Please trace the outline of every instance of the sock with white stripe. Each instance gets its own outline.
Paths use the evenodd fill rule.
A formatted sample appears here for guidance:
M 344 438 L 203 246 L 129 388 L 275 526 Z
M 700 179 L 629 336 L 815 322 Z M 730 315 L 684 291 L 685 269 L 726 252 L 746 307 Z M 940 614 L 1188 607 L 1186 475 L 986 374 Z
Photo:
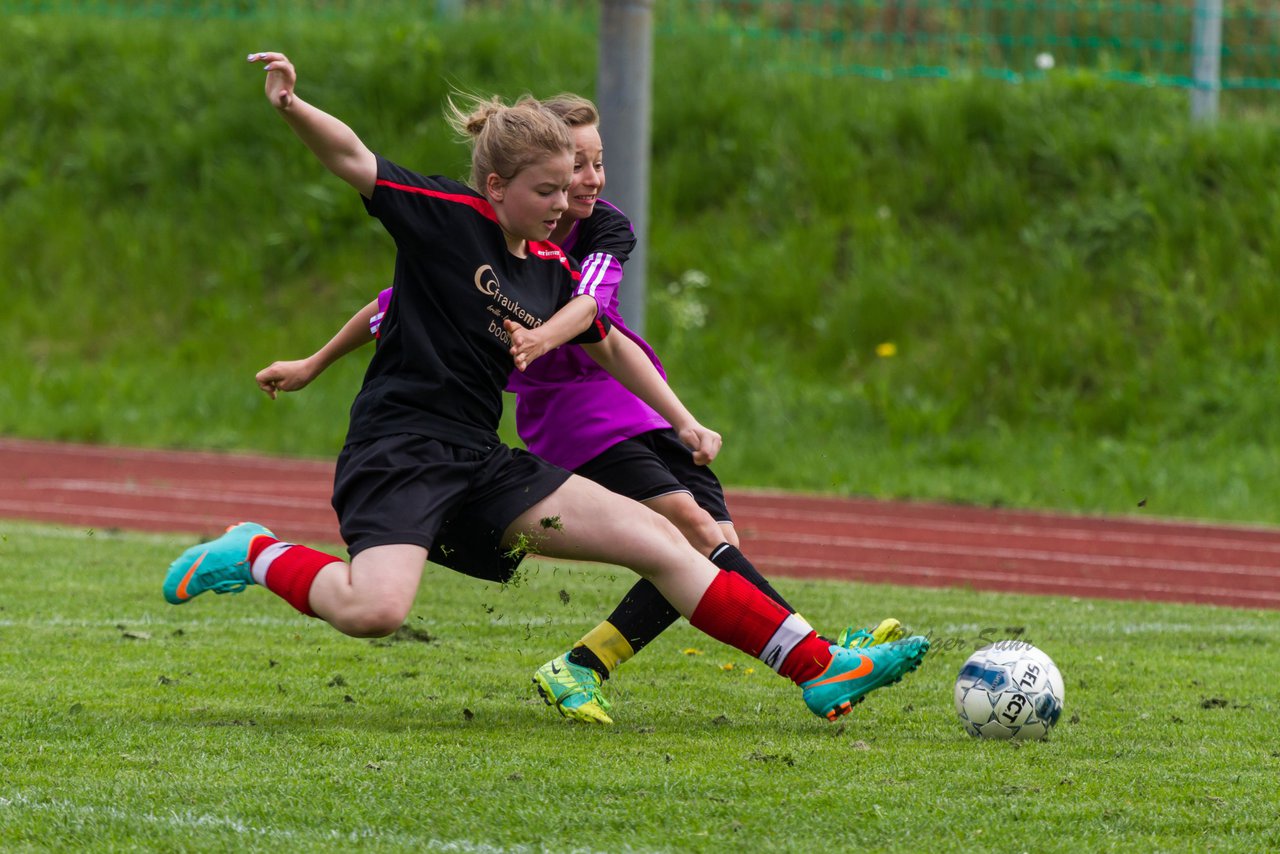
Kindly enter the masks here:
M 830 645 L 816 634 L 803 618 L 789 612 L 739 575 L 721 570 L 699 602 L 690 620 L 691 625 L 712 637 L 756 657 L 797 684 L 816 678 L 831 661 Z
M 320 570 L 331 563 L 342 563 L 341 559 L 307 547 L 260 536 L 255 538 L 250 550 L 251 572 L 255 582 L 280 596 L 301 613 L 314 617 L 318 615 L 310 608 L 309 597 L 311 587 Z

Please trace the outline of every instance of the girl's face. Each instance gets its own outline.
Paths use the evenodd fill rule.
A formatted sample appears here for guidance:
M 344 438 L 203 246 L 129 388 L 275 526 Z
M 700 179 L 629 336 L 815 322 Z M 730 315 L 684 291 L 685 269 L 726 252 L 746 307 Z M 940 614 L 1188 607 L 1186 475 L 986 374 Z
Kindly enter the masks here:
M 490 173 L 486 181 L 486 195 L 495 210 L 498 220 L 506 235 L 508 248 L 515 256 L 526 257 L 525 241 L 546 241 L 568 207 L 568 191 L 573 177 L 573 153 L 565 152 L 548 155 L 525 168 L 510 179 L 504 179 L 495 173 Z
M 565 218 L 572 220 L 586 219 L 592 214 L 595 203 L 605 184 L 602 142 L 597 126 L 586 125 L 570 129 L 575 148 L 573 160 L 573 177 L 568 193 L 569 207 Z

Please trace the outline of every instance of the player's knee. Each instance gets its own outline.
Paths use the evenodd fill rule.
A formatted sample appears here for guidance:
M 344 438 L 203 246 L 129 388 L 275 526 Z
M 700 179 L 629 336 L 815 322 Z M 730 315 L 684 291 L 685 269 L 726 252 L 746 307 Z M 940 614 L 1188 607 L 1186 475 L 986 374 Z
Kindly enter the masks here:
M 332 621 L 334 625 L 347 635 L 360 638 L 372 638 L 383 637 L 393 634 L 403 625 L 408 613 L 408 608 L 394 603 L 377 602 L 364 605 L 347 613 L 339 620 Z
M 721 526 L 705 511 L 695 505 L 691 508 L 684 509 L 671 520 L 692 546 L 705 555 L 725 541 Z
M 656 513 L 651 513 L 648 520 L 653 533 L 672 544 L 685 545 L 687 541 L 685 534 L 676 522 L 666 517 Z

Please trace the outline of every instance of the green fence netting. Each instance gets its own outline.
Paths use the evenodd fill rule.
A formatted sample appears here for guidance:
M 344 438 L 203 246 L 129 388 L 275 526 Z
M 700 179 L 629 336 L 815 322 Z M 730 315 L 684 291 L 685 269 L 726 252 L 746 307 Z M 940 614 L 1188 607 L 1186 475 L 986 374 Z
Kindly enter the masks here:
M 786 61 L 798 67 L 834 74 L 859 74 L 880 77 L 943 77 L 961 74 L 982 74 L 1016 81 L 1064 69 L 1085 68 L 1110 78 L 1152 85 L 1190 87 L 1198 85 L 1192 71 L 1197 52 L 1193 35 L 1197 21 L 1205 22 L 1207 4 L 1189 0 L 1173 2 L 1116 2 L 1112 0 L 791 0 L 785 3 L 766 0 L 677 0 L 661 16 L 664 26 L 678 32 L 715 31 L 775 43 Z M 1280 3 L 1226 1 L 1215 5 L 1220 9 L 1220 86 L 1224 89 L 1280 87 Z
M 729 38 L 755 62 L 781 68 L 830 75 L 864 75 L 883 79 L 982 75 L 1015 81 L 1082 68 L 1112 79 L 1157 86 L 1205 87 L 1192 72 L 1196 57 L 1195 27 L 1214 8 L 1220 20 L 1220 89 L 1280 89 L 1280 0 L 1171 0 L 1167 2 L 1124 2 L 1120 0 L 653 0 L 653 19 L 657 36 L 715 35 Z M 240 18 L 304 15 L 345 18 L 429 17 L 487 12 L 563 14 L 568 25 L 580 27 L 598 20 L 598 0 L 193 0 L 0 0 L 0 14 L 73 14 L 139 17 Z

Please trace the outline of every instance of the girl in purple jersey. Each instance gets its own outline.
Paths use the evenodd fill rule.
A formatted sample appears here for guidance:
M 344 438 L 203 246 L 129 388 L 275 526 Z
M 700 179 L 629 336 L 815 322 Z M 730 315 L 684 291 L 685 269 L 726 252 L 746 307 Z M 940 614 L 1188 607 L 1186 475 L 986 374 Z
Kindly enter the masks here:
M 742 554 L 720 482 L 705 464 L 713 454 L 690 452 L 667 419 L 634 395 L 579 347 L 558 347 L 592 323 L 598 310 L 610 320 L 613 331 L 633 340 L 661 374 L 664 369 L 650 345 L 625 326 L 618 309 L 617 290 L 635 239 L 629 218 L 599 195 L 605 183 L 598 111 L 590 101 L 574 95 L 561 95 L 543 103 L 568 124 L 575 143 L 573 181 L 569 189 L 569 206 L 549 239 L 583 263 L 575 299 L 541 327 L 513 327 L 511 352 L 517 368 L 507 385 L 517 396 L 517 430 L 530 452 L 643 503 L 670 519 L 697 550 L 721 568 L 740 574 L 788 610 L 794 610 Z M 642 579 L 631 589 L 607 619 L 582 638 L 574 648 L 539 668 L 533 680 L 546 701 L 568 718 L 609 724 L 609 704 L 600 691 L 601 680 L 669 627 L 680 615 L 649 581 Z M 391 304 L 393 291 L 390 287 L 355 315 L 324 348 L 304 360 L 275 362 L 257 375 L 258 384 L 269 394 L 303 388 L 337 358 L 371 340 Z M 901 637 L 901 624 L 890 618 L 874 629 L 845 635 L 872 644 Z

